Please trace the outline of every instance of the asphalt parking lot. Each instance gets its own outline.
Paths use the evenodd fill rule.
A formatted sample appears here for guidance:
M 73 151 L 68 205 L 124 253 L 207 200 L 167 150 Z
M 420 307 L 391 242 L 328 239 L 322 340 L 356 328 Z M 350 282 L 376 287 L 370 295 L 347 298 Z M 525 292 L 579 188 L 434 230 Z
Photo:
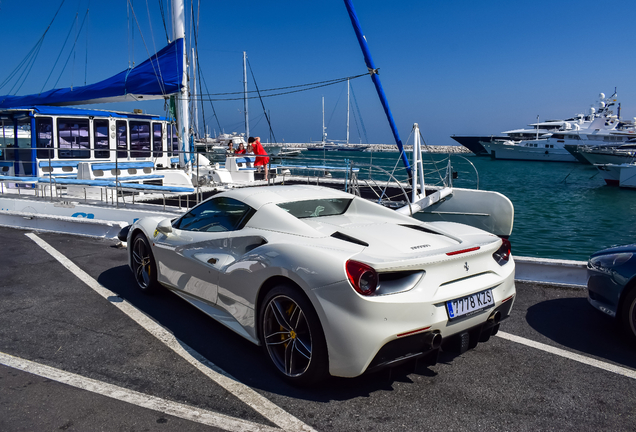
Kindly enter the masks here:
M 0 228 L 1 249 L 0 284 L 0 431 L 36 430 L 181 431 L 226 430 L 233 431 L 266 430 L 366 431 L 508 430 L 513 431 L 562 430 L 636 430 L 636 347 L 629 344 L 610 319 L 588 306 L 585 290 L 517 283 L 518 296 L 511 317 L 502 323 L 500 334 L 461 355 L 442 353 L 435 367 L 413 364 L 352 379 L 332 379 L 313 389 L 299 389 L 283 383 L 271 370 L 261 350 L 165 290 L 151 297 L 138 293 L 126 261 L 126 250 L 118 248 L 111 241 Z

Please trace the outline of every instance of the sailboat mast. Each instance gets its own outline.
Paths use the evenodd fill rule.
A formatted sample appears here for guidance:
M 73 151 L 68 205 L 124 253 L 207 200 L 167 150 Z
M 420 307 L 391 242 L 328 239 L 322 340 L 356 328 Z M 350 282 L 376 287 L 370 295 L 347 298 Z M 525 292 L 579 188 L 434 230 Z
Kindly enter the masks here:
M 173 40 L 181 39 L 183 44 L 183 66 L 182 84 L 180 92 L 177 98 L 178 113 L 177 118 L 178 129 L 181 139 L 179 157 L 179 166 L 190 171 L 190 162 L 192 158 L 191 147 L 192 147 L 190 134 L 189 113 L 188 77 L 187 66 L 187 52 L 185 44 L 185 12 L 183 0 L 172 0 L 172 8 Z
M 406 169 L 409 179 L 411 179 L 412 171 L 396 126 L 378 75 L 378 70 L 375 66 L 365 37 L 362 31 L 361 27 L 351 0 L 344 0 L 347 9 L 359 43 L 364 55 L 365 62 L 383 107 L 393 133 L 396 144 L 401 154 L 401 158 Z
M 197 63 L 197 58 L 195 54 L 195 50 L 193 47 L 192 52 L 192 65 L 193 63 L 192 72 L 192 90 L 194 103 L 193 128 L 193 133 L 195 137 L 200 137 L 199 130 L 198 104 L 197 95 L 197 91 L 196 76 L 198 64 Z
M 347 146 L 349 144 L 350 118 L 350 82 L 348 78 L 347 83 L 347 125 L 346 142 Z
M 322 143 L 324 144 L 326 141 L 326 131 L 324 117 L 324 95 L 322 98 Z
M 248 104 L 247 76 L 246 65 L 246 53 L 244 50 L 243 55 L 243 68 L 244 82 L 243 80 L 244 86 L 244 107 L 245 125 L 246 141 L 250 135 L 249 125 Z

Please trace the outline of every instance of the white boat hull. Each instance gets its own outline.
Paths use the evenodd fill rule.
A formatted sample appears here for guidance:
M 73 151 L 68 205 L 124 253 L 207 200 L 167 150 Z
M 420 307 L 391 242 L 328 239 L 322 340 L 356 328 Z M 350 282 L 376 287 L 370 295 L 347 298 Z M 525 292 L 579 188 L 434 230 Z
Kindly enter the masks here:
M 628 188 L 636 188 L 636 164 L 608 164 L 596 165 L 597 169 L 599 170 L 605 181 L 609 185 L 618 186 Z
M 115 238 L 120 229 L 143 217 L 154 216 L 169 218 L 177 217 L 185 210 L 171 209 L 164 210 L 161 206 L 138 204 L 126 208 L 122 202 L 119 208 L 113 205 L 100 205 L 96 203 L 88 202 L 84 203 L 76 201 L 50 201 L 39 198 L 22 196 L 18 197 L 0 196 L 0 226 L 70 234 L 104 238 Z
M 630 154 L 626 152 L 622 154 L 618 154 L 609 152 L 592 152 L 580 151 L 579 154 L 586 159 L 589 163 L 593 165 L 606 164 L 623 164 L 633 162 L 635 157 L 634 154 Z
M 578 162 L 568 151 L 563 148 L 527 147 L 523 145 L 510 144 L 506 144 L 499 142 L 481 142 L 488 152 L 492 159 L 503 160 L 549 161 L 556 162 Z
M 619 183 L 620 187 L 632 188 L 636 188 L 636 164 L 621 164 Z

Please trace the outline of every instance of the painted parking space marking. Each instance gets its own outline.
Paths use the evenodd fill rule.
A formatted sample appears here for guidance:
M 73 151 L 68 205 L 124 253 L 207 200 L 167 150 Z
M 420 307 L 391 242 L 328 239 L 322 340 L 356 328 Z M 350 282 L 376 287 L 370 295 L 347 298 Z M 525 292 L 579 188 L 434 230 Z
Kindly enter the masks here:
M 537 349 L 575 361 L 607 371 L 624 376 L 629 378 L 636 379 L 636 371 L 609 363 L 601 361 L 588 357 L 565 350 L 511 334 L 499 331 L 496 335 L 497 336 L 507 340 L 528 346 Z
M 104 287 L 70 260 L 35 234 L 27 233 L 26 235 L 87 285 L 136 322 L 142 327 L 219 385 L 234 395 L 264 417 L 285 431 L 299 431 L 316 432 L 311 427 L 285 411 L 249 387 L 243 384 L 190 347 L 178 339 L 170 332 L 113 292 Z
M 33 374 L 61 383 L 107 397 L 183 419 L 233 432 L 274 432 L 282 430 L 228 416 L 160 398 L 82 376 L 0 352 L 0 364 L 19 370 Z

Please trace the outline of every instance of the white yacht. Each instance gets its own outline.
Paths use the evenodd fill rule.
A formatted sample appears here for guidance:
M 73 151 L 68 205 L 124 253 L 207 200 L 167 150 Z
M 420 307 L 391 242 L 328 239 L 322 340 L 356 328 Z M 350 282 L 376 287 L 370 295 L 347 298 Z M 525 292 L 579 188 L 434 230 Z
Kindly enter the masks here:
M 598 113 L 593 107 L 587 116 L 580 115 L 576 118 L 561 122 L 560 128 L 543 135 L 536 134 L 535 139 L 507 140 L 494 140 L 482 143 L 493 159 L 524 160 L 568 162 L 587 161 L 572 154 L 581 146 L 618 145 L 624 143 L 634 136 L 635 131 L 634 122 L 626 122 L 620 121 L 611 108 L 616 102 L 616 93 L 608 98 L 601 92 L 601 100 Z
M 607 146 L 583 147 L 579 148 L 579 155 L 587 160 L 587 162 L 593 165 L 608 164 L 617 164 L 632 163 L 636 161 L 636 140 L 632 139 L 625 144 L 616 147 L 612 146 Z
M 615 93 L 609 98 L 605 98 L 605 94 L 601 93 L 600 111 L 597 113 L 595 108 L 591 108 L 588 115 L 578 114 L 574 117 L 563 120 L 550 120 L 539 122 L 533 123 L 524 128 L 511 130 L 502 132 L 498 135 L 482 136 L 461 136 L 451 135 L 453 139 L 477 155 L 484 156 L 491 155 L 490 151 L 486 149 L 486 145 L 501 141 L 512 141 L 506 145 L 512 145 L 523 140 L 536 140 L 549 137 L 553 132 L 560 131 L 566 131 L 578 128 L 585 128 L 597 117 L 601 116 L 604 111 L 616 101 L 610 100 L 616 97 Z
M 618 186 L 628 188 L 636 188 L 636 162 L 631 163 L 615 164 L 603 164 L 595 165 L 604 179 L 607 185 L 614 186 Z
M 534 129 L 519 129 L 503 132 L 509 139 L 498 138 L 480 142 L 484 147 L 489 155 L 494 159 L 525 160 L 547 160 L 565 162 L 576 162 L 575 158 L 557 143 L 547 141 L 551 137 L 565 132 L 576 131 L 590 124 L 590 116 L 579 115 L 575 118 L 567 120 L 557 121 L 538 122 L 530 125 Z

